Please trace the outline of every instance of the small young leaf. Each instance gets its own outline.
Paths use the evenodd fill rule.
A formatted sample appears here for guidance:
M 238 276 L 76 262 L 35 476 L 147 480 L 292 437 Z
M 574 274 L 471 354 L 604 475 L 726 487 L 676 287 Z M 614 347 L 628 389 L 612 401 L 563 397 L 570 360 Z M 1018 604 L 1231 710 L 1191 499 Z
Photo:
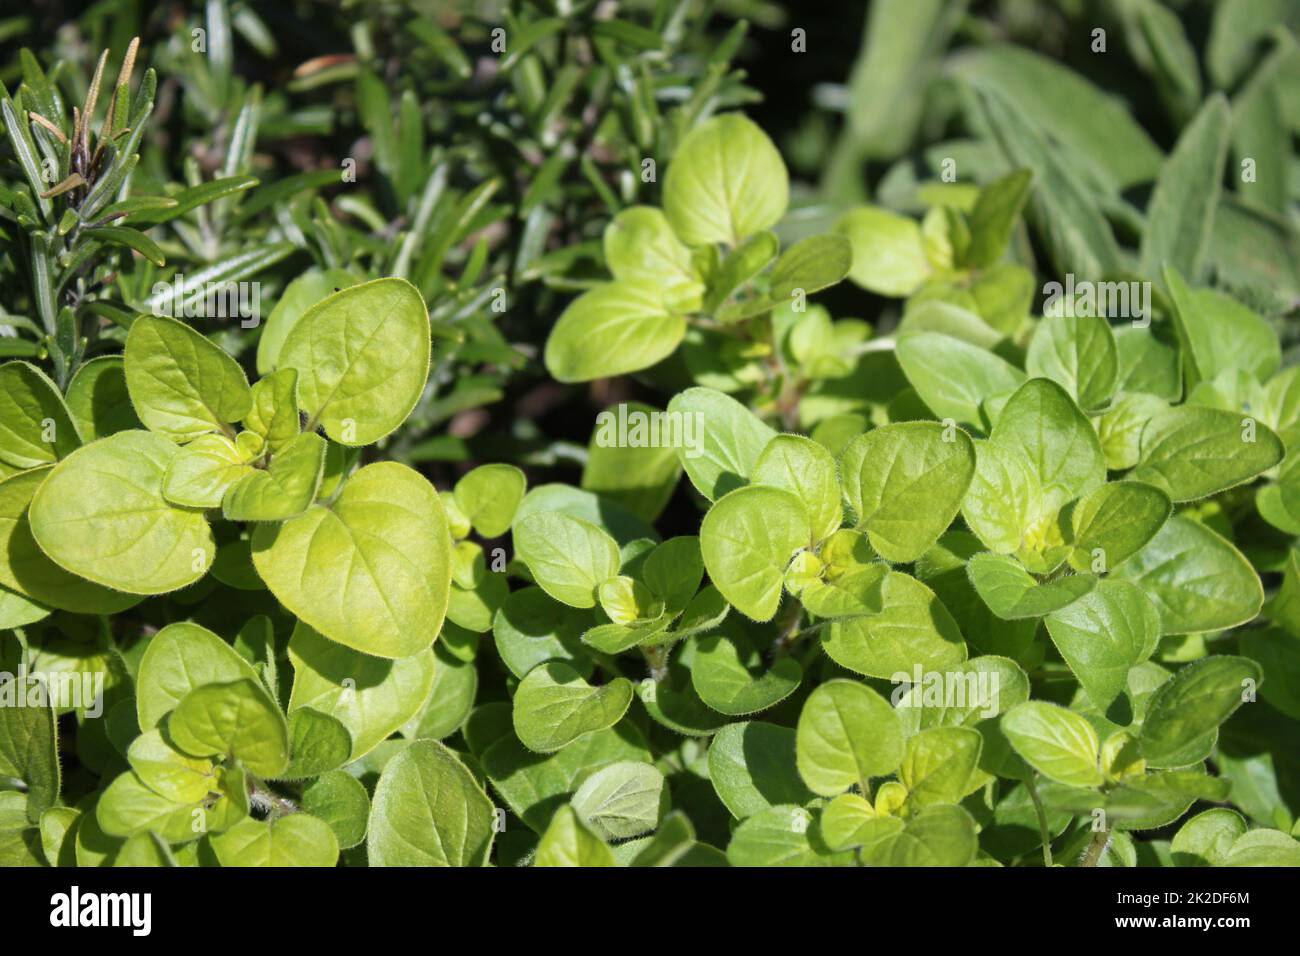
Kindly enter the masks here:
M 299 410 L 297 406 L 297 371 L 291 367 L 267 374 L 252 387 L 252 404 L 249 412 L 243 420 L 244 427 L 262 437 L 266 446 L 273 454 L 298 436 L 300 431 Z
M 1171 515 L 1172 506 L 1167 496 L 1157 488 L 1135 481 L 1120 481 L 1105 484 L 1084 496 L 1075 503 L 1070 513 L 1070 522 L 1073 539 L 1069 562 L 1076 570 L 1109 571 L 1146 545 Z
M 207 684 L 190 691 L 177 705 L 168 718 L 168 732 L 181 750 L 196 756 L 232 756 L 254 773 L 263 777 L 274 777 L 287 767 L 289 760 L 288 730 L 285 719 L 260 683 L 246 678 L 223 684 Z
M 326 460 L 327 443 L 319 434 L 309 432 L 298 435 L 287 442 L 273 456 L 267 469 L 250 469 L 230 486 L 221 503 L 224 516 L 230 521 L 282 521 L 303 514 L 313 502 L 321 483 Z
M 454 490 L 457 503 L 478 534 L 485 538 L 496 538 L 509 530 L 526 488 L 526 477 L 518 468 L 505 464 L 481 465 L 467 473 L 457 481 Z
M 219 507 L 228 490 L 244 476 L 254 470 L 245 461 L 234 441 L 224 435 L 204 434 L 187 443 L 171 460 L 164 476 L 162 489 L 164 497 L 173 504 L 202 509 Z
M 147 732 L 153 729 L 193 690 L 210 684 L 227 683 L 244 679 L 257 681 L 258 677 L 252 666 L 221 638 L 205 628 L 190 622 L 177 622 L 162 628 L 149 643 L 140 662 L 136 682 L 136 706 L 140 730 Z
M 1066 607 L 1093 589 L 1098 579 L 1090 574 L 1068 575 L 1052 581 L 1040 583 L 1012 557 L 992 554 L 977 554 L 968 561 L 967 569 L 970 579 L 979 595 L 993 613 L 1004 620 L 1040 617 Z

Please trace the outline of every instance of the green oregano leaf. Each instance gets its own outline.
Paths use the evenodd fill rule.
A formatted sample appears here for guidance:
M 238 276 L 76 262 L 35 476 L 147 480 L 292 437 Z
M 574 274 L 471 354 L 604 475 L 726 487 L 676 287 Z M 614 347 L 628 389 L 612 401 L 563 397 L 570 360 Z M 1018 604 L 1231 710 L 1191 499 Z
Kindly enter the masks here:
M 370 445 L 394 431 L 408 416 L 423 392 L 428 377 L 431 349 L 429 317 L 423 299 L 414 286 L 400 278 L 384 278 L 341 289 L 308 308 L 286 336 L 276 366 L 298 370 L 298 401 L 313 425 L 319 424 L 331 440 L 346 446 Z
M 126 430 L 83 447 L 59 463 L 35 492 L 28 514 L 32 532 L 42 551 L 67 571 L 109 588 L 135 594 L 160 594 L 179 589 L 203 577 L 210 568 L 216 549 L 208 524 L 200 512 L 175 506 L 165 499 L 162 489 L 167 468 L 180 449 L 161 435 Z
M 181 322 L 167 317 L 147 315 L 134 321 L 127 339 L 125 353 L 125 376 L 132 403 L 141 422 L 148 428 L 180 443 L 241 420 L 251 409 L 251 392 L 244 372 L 233 358 L 198 332 Z
M 433 740 L 418 740 L 408 745 L 387 764 L 374 791 L 366 843 L 369 861 L 373 866 L 485 866 L 494 835 L 494 809 L 489 798 L 460 760 L 446 747 Z
M 439 631 L 447 607 L 451 574 L 451 541 L 441 503 L 433 487 L 415 471 L 392 461 L 368 465 L 351 476 L 335 501 L 312 505 L 302 514 L 282 523 L 259 523 L 252 537 L 253 562 L 269 589 L 297 617 L 327 637 L 369 654 L 391 658 L 407 657 L 429 647 Z
M 625 678 L 617 678 L 599 687 L 592 686 L 567 664 L 549 661 L 534 668 L 520 683 L 514 697 L 513 720 L 516 734 L 529 749 L 541 753 L 552 752 L 586 734 L 612 726 L 623 716 L 631 702 L 633 685 Z

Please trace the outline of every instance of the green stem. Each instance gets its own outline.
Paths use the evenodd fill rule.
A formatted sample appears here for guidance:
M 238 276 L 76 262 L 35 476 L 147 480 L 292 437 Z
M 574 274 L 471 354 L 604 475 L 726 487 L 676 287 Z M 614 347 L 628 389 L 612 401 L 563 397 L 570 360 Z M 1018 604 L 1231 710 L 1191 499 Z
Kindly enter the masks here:
M 1044 865 L 1049 868 L 1053 866 L 1051 847 L 1051 838 L 1045 808 L 1037 789 L 1032 776 L 1026 783 L 1031 799 L 1034 805 L 1039 825 Z

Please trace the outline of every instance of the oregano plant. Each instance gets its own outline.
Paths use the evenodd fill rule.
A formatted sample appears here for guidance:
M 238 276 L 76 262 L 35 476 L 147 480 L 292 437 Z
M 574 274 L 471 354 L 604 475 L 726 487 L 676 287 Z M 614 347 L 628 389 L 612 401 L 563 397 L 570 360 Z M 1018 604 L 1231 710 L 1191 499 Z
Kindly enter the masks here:
M 1105 10 L 1124 79 L 1104 91 L 1005 10 L 886 0 L 870 6 L 862 46 L 801 26 L 796 5 L 771 5 L 790 36 L 690 4 L 504 4 L 453 19 L 398 3 L 313 10 L 310 40 L 281 35 L 302 13 L 218 0 L 164 17 L 114 3 L 74 19 L 58 44 L 0 18 L 0 43 L 25 42 L 0 84 L 0 866 L 67 867 L 1111 867 L 1300 866 L 1300 401 L 1295 350 L 1295 188 L 1289 177 L 1299 89 L 1289 20 L 1224 2 L 1211 15 L 1136 1 Z M 857 58 L 850 78 L 821 79 L 794 121 L 780 98 L 810 39 Z M 1043 5 L 1062 35 L 1096 37 L 1070 5 Z M 88 53 L 106 17 L 120 48 Z

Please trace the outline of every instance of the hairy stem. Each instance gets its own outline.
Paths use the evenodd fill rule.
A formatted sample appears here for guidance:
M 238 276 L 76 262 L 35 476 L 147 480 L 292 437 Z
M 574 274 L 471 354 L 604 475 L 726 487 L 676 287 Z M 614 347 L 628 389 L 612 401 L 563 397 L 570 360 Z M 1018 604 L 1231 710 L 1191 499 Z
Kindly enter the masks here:
M 1111 832 L 1107 827 L 1094 832 L 1091 841 L 1086 849 L 1081 862 L 1082 867 L 1095 867 L 1099 865 L 1101 859 L 1111 840 Z
M 276 817 L 299 812 L 299 807 L 290 799 L 274 792 L 259 782 L 251 780 L 249 798 L 252 806 L 262 812 Z
M 657 683 L 667 678 L 668 668 L 668 658 L 670 649 L 669 645 L 654 645 L 652 646 L 642 646 L 641 650 L 646 661 L 651 679 Z

